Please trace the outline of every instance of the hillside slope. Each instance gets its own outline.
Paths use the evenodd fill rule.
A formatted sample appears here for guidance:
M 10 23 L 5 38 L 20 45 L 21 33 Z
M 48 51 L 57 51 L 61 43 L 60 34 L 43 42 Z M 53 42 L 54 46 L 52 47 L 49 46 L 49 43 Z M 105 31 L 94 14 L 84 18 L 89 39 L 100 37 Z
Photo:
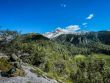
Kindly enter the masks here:
M 21 67 L 20 69 L 19 66 L 20 64 L 22 67 L 22 63 L 25 63 L 34 67 L 32 68 L 35 68 L 30 71 L 33 72 L 33 73 L 42 77 L 50 78 L 51 79 L 55 79 L 57 82 L 62 83 L 108 83 L 110 82 L 110 77 L 109 79 L 110 73 L 110 44 L 109 40 L 110 34 L 110 32 L 103 31 L 101 32 L 94 32 L 79 34 L 63 34 L 55 38 L 51 39 L 44 37 L 43 35 L 30 33 L 28 34 L 18 34 L 12 38 L 11 37 L 11 41 L 3 40 L 0 44 L 1 48 L 0 51 L 10 58 L 6 59 L 3 60 L 5 61 L 0 60 L 0 61 L 4 63 L 0 64 L 2 68 L 0 68 L 2 71 L 6 69 L 9 69 L 14 66 L 14 67 L 18 67 L 17 70 L 18 68 L 21 72 L 23 71 Z M 10 75 L 7 76 L 13 76 L 13 74 L 8 72 L 5 73 Z M 20 63 L 15 65 L 11 64 L 13 61 L 14 58 L 14 63 Z M 5 67 L 4 64 L 8 66 Z M 11 33 L 12 37 L 14 36 Z M 6 62 L 9 61 L 9 63 Z

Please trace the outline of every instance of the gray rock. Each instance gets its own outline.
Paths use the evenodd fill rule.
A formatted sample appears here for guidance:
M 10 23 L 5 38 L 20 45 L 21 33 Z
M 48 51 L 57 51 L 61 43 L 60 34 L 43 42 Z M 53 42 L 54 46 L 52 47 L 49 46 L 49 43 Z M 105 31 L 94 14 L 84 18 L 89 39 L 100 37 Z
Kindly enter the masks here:
M 0 83 L 59 83 L 57 81 L 52 79 L 40 77 L 30 71 L 31 67 L 27 66 L 27 67 L 24 66 L 23 68 L 26 74 L 26 76 L 24 77 L 17 77 L 5 78 L 1 80 L 0 79 Z
M 11 55 L 11 59 L 15 61 L 19 59 L 18 58 L 17 55 L 13 54 Z
M 29 56 L 31 54 L 27 53 L 23 53 L 22 56 Z
M 15 67 L 20 69 L 21 67 L 22 69 L 20 62 L 15 62 L 14 65 Z
M 8 58 L 6 59 L 10 58 L 4 53 L 0 52 L 0 58 Z

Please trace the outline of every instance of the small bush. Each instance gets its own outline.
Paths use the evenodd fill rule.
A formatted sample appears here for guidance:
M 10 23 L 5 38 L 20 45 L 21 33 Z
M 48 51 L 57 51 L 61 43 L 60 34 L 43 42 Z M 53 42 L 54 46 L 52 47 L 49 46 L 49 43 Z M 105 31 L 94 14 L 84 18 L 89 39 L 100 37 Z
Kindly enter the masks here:
M 8 71 L 12 66 L 8 61 L 8 59 L 4 58 L 0 58 L 0 70 L 3 71 Z

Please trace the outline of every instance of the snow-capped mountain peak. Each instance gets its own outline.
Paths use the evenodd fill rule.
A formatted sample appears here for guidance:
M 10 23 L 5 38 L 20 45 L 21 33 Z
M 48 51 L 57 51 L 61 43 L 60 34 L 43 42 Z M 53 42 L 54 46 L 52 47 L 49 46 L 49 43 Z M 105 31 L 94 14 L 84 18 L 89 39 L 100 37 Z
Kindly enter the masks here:
M 67 28 L 62 28 L 58 27 L 55 31 L 51 32 L 44 33 L 43 35 L 46 37 L 50 38 L 54 38 L 62 34 L 72 34 L 76 32 L 76 31 L 80 29 L 81 28 L 77 25 L 71 25 L 69 26 L 65 27 Z

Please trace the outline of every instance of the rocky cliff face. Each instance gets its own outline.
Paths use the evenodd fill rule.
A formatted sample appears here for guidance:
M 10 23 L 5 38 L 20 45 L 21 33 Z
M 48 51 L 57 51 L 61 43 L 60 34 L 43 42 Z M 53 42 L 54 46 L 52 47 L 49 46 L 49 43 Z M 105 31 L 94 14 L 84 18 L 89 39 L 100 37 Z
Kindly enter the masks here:
M 65 34 L 59 35 L 58 37 L 52 38 L 55 40 L 63 43 L 67 42 L 66 43 L 76 44 L 74 45 L 83 44 L 84 45 L 89 43 L 92 42 L 100 42 L 106 44 L 110 44 L 110 37 L 109 39 L 110 35 L 110 31 L 102 31 L 98 32 L 91 32 L 76 34 Z

